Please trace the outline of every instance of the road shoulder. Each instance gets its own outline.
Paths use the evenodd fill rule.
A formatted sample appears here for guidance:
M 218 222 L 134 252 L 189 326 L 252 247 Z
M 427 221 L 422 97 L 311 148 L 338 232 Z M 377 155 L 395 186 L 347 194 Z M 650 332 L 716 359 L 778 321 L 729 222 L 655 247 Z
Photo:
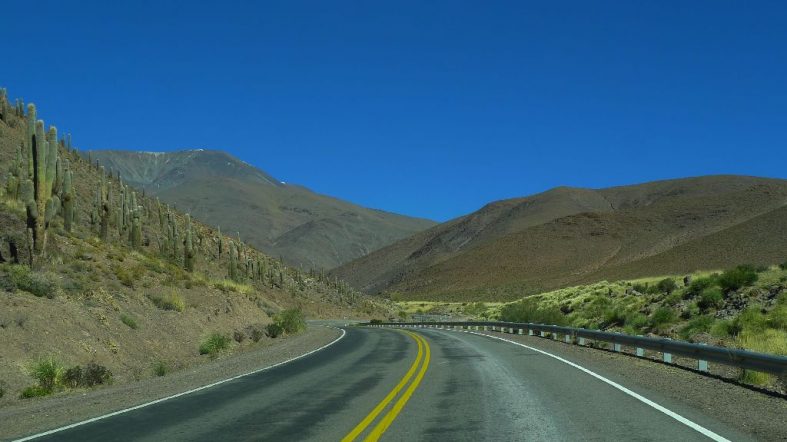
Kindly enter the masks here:
M 161 377 L 151 378 L 127 384 L 115 385 L 104 388 L 22 402 L 0 409 L 0 439 L 6 440 L 52 429 L 176 394 L 286 361 L 319 348 L 337 339 L 341 334 L 341 330 L 322 326 L 309 326 L 304 333 L 274 341 L 268 345 L 231 355 Z
M 545 338 L 486 331 L 473 333 L 506 339 L 536 348 L 564 358 L 613 380 L 657 402 L 667 402 L 680 405 L 686 410 L 696 410 L 730 427 L 751 435 L 760 440 L 787 440 L 787 399 L 756 391 L 720 378 L 703 375 L 690 370 L 628 355 L 568 344 Z

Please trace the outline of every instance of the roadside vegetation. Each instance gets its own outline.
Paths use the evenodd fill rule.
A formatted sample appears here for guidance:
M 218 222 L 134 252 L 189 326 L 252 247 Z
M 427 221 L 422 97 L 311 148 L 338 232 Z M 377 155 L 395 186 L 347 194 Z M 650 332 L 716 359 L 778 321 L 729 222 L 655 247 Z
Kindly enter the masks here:
M 29 374 L 37 383 L 24 389 L 21 394 L 20 398 L 29 398 L 45 396 L 68 389 L 89 388 L 99 385 L 111 383 L 112 379 L 112 372 L 104 366 L 91 362 L 84 367 L 78 366 L 67 368 L 55 358 L 51 356 L 36 362 L 29 367 Z
M 718 272 L 699 272 L 692 275 L 645 278 L 636 280 L 611 282 L 604 281 L 593 284 L 566 288 L 530 296 L 511 303 L 467 303 L 411 302 L 398 304 L 411 316 L 415 314 L 447 314 L 454 318 L 461 317 L 476 319 L 542 323 L 622 332 L 635 335 L 653 335 L 787 356 L 787 263 L 766 267 L 757 267 L 744 265 Z M 761 373 L 746 371 L 741 374 L 741 381 L 762 385 L 772 383 L 774 377 Z

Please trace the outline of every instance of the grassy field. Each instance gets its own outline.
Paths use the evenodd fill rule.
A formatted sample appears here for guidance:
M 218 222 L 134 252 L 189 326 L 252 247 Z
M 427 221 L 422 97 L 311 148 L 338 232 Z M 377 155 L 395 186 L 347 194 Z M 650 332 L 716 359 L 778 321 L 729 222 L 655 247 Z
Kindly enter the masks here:
M 401 317 L 410 317 L 414 314 L 444 314 L 459 319 L 481 319 L 544 323 L 622 332 L 637 335 L 653 335 L 787 356 L 787 263 L 767 267 L 741 266 L 726 270 L 699 272 L 690 275 L 690 283 L 684 284 L 684 276 L 670 275 L 615 282 L 602 281 L 594 284 L 570 287 L 529 296 L 513 302 L 449 302 L 405 301 L 397 302 Z M 767 375 L 749 372 L 741 374 L 744 381 L 760 384 L 770 384 L 776 380 Z

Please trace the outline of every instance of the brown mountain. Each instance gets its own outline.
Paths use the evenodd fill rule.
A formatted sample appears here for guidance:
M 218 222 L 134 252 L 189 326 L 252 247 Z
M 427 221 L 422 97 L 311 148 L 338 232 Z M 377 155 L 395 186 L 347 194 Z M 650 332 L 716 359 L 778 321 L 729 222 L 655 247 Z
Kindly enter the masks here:
M 358 206 L 329 196 L 321 195 L 301 186 L 286 184 L 258 169 L 222 151 L 194 150 L 165 153 L 99 150 L 90 152 L 91 156 L 107 167 L 119 173 L 125 181 L 152 194 L 207 223 L 220 226 L 225 233 L 232 234 L 239 232 L 242 238 L 269 254 L 282 257 L 288 263 L 313 268 L 332 268 L 434 225 L 433 221 L 408 217 Z
M 619 279 L 731 266 L 742 263 L 771 264 L 787 260 L 787 180 L 736 176 L 709 176 L 656 182 L 597 190 L 560 187 L 537 195 L 491 203 L 478 211 L 423 231 L 338 268 L 333 272 L 368 293 L 391 292 L 406 299 L 509 299 L 544 290 L 605 279 Z

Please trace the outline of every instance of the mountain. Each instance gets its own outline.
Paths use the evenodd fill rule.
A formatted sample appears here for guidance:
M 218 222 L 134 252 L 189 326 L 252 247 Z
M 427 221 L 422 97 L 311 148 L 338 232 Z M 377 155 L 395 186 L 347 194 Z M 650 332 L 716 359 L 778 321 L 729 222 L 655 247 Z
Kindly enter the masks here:
M 760 264 L 782 263 L 787 257 L 787 180 L 742 176 L 706 176 L 602 189 L 556 188 L 537 195 L 494 202 L 473 213 L 433 227 L 335 269 L 333 273 L 368 293 L 390 292 L 403 299 L 511 299 L 536 292 L 605 279 L 620 279 L 725 267 L 743 263 Z
M 220 226 L 226 234 L 239 232 L 242 238 L 269 254 L 282 257 L 288 263 L 313 268 L 329 269 L 364 255 L 434 225 L 433 221 L 408 217 L 358 206 L 329 196 L 321 195 L 301 186 L 287 184 L 225 152 L 212 150 L 192 150 L 164 153 L 99 150 L 88 153 L 103 165 L 121 175 L 124 180 L 207 223 Z

